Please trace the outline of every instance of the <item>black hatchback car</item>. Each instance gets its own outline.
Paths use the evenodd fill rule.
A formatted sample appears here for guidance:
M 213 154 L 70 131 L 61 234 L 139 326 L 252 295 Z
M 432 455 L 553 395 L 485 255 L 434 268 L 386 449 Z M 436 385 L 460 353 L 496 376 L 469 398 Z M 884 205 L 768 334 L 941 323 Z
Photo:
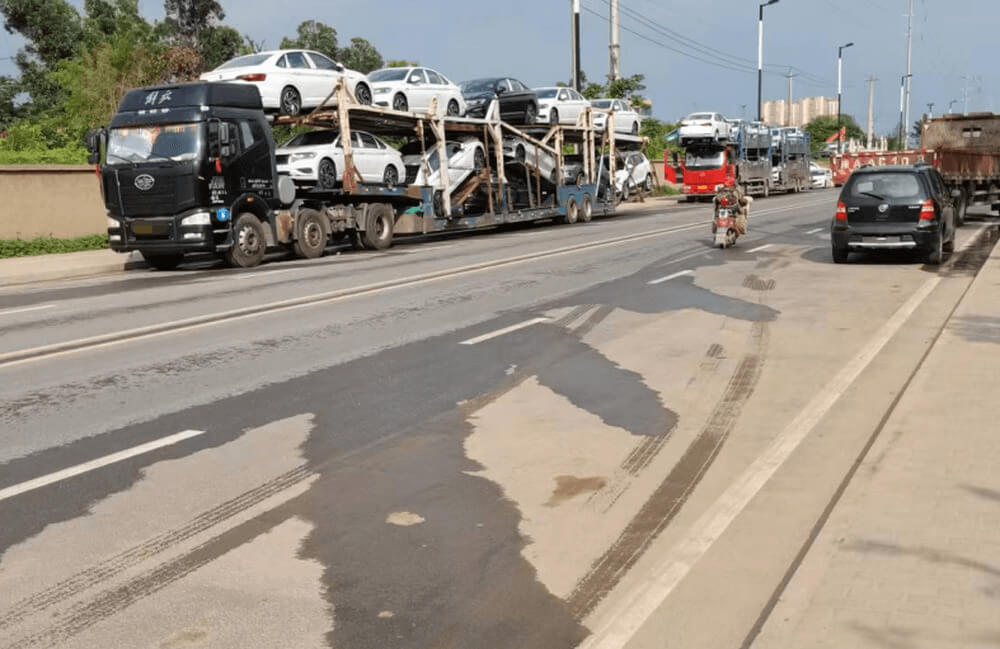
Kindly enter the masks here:
M 858 169 L 849 178 L 842 189 L 831 229 L 832 254 L 835 263 L 846 263 L 851 251 L 899 249 L 907 249 L 923 252 L 929 264 L 940 264 L 945 254 L 953 250 L 955 237 L 955 213 L 953 199 L 938 171 L 929 165 L 874 167 Z
M 538 115 L 538 100 L 536 92 L 515 78 L 496 77 L 465 81 L 460 86 L 467 105 L 467 117 L 484 117 L 494 96 L 499 99 L 501 119 L 511 123 L 534 124 Z

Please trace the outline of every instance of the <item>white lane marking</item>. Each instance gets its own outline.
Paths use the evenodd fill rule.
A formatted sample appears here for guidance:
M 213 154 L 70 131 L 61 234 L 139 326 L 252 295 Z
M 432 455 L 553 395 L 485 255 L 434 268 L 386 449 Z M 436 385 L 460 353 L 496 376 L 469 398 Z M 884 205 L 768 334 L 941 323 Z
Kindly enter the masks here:
M 650 572 L 642 585 L 627 597 L 623 597 L 614 608 L 601 616 L 607 621 L 580 645 L 579 649 L 622 649 L 656 611 L 791 455 L 938 285 L 942 279 L 936 276 L 927 281 L 902 305 L 865 346 L 806 406 L 784 429 L 765 452 L 719 497 L 692 526 L 689 531 Z
M 529 320 L 463 341 L 460 345 L 474 345 L 522 329 L 538 324 L 551 321 L 546 317 L 540 317 Z
M 621 245 L 685 232 L 704 227 L 707 222 L 702 221 L 648 231 L 598 242 L 576 244 L 559 248 L 431 272 L 410 278 L 389 280 L 284 300 L 261 306 L 246 307 L 84 338 L 70 340 L 32 348 L 0 353 L 0 369 L 109 347 L 129 342 L 180 333 L 237 321 L 323 305 L 354 298 L 437 281 L 573 254 L 579 252 Z
M 213 278 L 213 281 L 231 280 L 232 281 L 242 281 L 256 278 L 263 279 L 273 275 L 303 270 L 302 268 L 290 268 L 278 270 L 240 272 L 223 277 Z
M 825 228 L 820 227 L 822 228 L 816 228 L 806 232 L 806 234 L 815 234 L 824 230 Z
M 748 249 L 748 254 L 753 253 L 759 252 L 772 247 L 774 245 L 772 244 L 765 244 L 749 250 Z
M 686 270 L 677 272 L 667 276 L 657 279 L 648 282 L 649 285 L 655 285 L 666 282 L 673 279 L 683 276 L 693 274 L 693 270 Z
M 54 308 L 58 305 L 52 304 L 45 305 L 35 306 L 30 307 L 16 308 L 0 311 L 0 316 L 37 311 Z
M 39 488 L 64 480 L 134 457 L 202 435 L 206 431 L 189 430 L 143 444 L 84 463 L 74 466 L 9 487 L 0 490 L 0 502 Z

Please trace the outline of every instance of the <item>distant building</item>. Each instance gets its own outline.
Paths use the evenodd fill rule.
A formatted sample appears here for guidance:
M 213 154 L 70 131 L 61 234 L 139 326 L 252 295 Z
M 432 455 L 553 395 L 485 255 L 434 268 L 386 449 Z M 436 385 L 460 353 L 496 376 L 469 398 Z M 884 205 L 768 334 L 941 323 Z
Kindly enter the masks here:
M 793 102 L 788 110 L 787 100 L 776 100 L 764 102 L 763 107 L 763 120 L 768 123 L 787 126 L 803 127 L 817 117 L 835 117 L 837 113 L 837 99 L 824 97 L 809 97 Z

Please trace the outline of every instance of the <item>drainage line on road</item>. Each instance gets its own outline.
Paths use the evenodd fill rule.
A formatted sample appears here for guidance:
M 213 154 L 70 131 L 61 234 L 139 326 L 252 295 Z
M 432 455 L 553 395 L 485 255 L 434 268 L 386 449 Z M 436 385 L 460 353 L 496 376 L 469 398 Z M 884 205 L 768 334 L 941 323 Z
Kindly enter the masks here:
M 765 605 L 758 618 L 740 645 L 740 649 L 750 649 L 773 612 L 782 596 L 839 503 L 857 472 L 867 458 L 870 451 L 881 435 L 890 418 L 924 364 L 974 283 L 974 278 L 963 291 L 897 394 L 890 403 L 886 411 L 852 464 L 814 525 L 805 541 Z M 990 255 L 983 255 L 982 247 L 991 250 L 996 241 L 997 226 L 990 226 L 982 229 L 970 245 L 958 254 L 945 272 L 957 267 L 965 269 L 968 262 L 979 263 L 976 275 Z

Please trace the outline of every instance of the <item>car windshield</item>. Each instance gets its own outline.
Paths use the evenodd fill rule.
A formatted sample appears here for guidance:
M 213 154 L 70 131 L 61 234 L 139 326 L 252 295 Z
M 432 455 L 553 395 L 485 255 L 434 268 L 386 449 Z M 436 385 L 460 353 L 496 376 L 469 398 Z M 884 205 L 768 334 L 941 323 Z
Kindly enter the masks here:
M 461 83 L 461 90 L 465 93 L 473 93 L 490 92 L 494 90 L 498 79 L 478 79 Z
M 239 57 L 226 62 L 217 68 L 215 69 L 220 70 L 230 68 L 251 67 L 260 65 L 269 59 L 273 55 L 269 54 L 256 54 Z
M 596 101 L 592 101 L 591 104 L 593 107 L 601 109 L 607 109 L 611 108 L 612 102 L 611 100 L 598 100 Z
M 850 186 L 848 190 L 848 195 L 853 198 L 874 198 L 878 200 L 916 201 L 923 198 L 920 182 L 915 174 L 909 173 L 872 173 L 853 176 L 850 180 Z
M 338 136 L 338 132 L 329 130 L 319 130 L 300 134 L 287 142 L 284 146 L 289 147 L 312 146 L 332 144 Z
M 405 79 L 410 70 L 409 68 L 389 68 L 387 69 L 378 70 L 369 74 L 369 81 L 376 82 L 400 81 Z
M 690 115 L 684 120 L 685 122 L 696 121 L 712 121 L 712 114 L 700 113 L 696 113 Z
M 537 98 L 543 99 L 554 98 L 558 93 L 558 88 L 544 88 L 536 90 Z
M 108 136 L 107 155 L 108 164 L 138 163 L 159 160 L 180 161 L 194 159 L 199 155 L 203 144 L 203 123 L 185 123 L 186 124 L 151 125 L 111 129 Z
M 716 169 L 721 167 L 724 163 L 725 159 L 724 152 L 721 151 L 717 152 L 707 152 L 703 153 L 695 152 L 688 152 L 686 156 L 685 167 L 692 170 L 705 169 Z

